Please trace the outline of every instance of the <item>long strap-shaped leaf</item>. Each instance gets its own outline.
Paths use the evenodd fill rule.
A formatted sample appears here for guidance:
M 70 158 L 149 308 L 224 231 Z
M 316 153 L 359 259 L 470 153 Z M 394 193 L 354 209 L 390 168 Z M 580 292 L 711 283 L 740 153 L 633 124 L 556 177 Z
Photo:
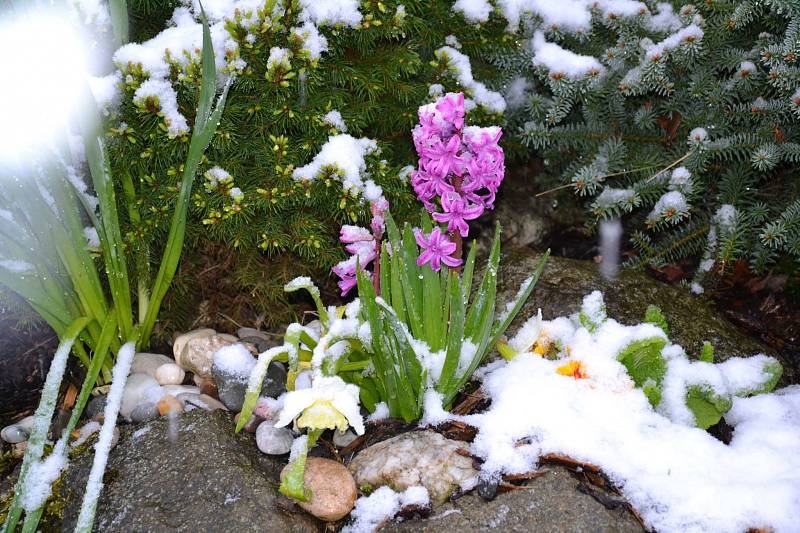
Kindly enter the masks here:
M 80 392 L 66 427 L 62 432 L 61 441 L 56 447 L 66 449 L 66 443 L 77 424 L 88 400 L 91 391 L 95 385 L 108 354 L 110 344 L 117 331 L 117 323 L 116 310 L 111 310 L 104 324 L 90 364 Z M 35 532 L 45 507 L 44 503 L 36 510 L 26 513 L 23 529 L 23 533 L 31 533 Z
M 194 178 L 201 159 L 217 128 L 233 78 L 229 78 L 218 100 L 213 112 L 209 114 L 216 89 L 216 71 L 214 65 L 214 53 L 207 21 L 203 11 L 202 15 L 203 27 L 203 49 L 202 54 L 203 74 L 199 105 L 179 193 L 165 249 L 153 287 L 148 307 L 141 328 L 139 347 L 147 343 L 155 323 L 160 307 L 177 269 L 185 237 L 186 219 Z
M 68 328 L 59 345 L 53 359 L 43 388 L 40 402 L 37 408 L 31 433 L 29 437 L 18 480 L 14 488 L 15 495 L 3 528 L 3 533 L 14 532 L 22 512 L 21 502 L 26 489 L 28 473 L 32 464 L 40 460 L 43 454 L 45 442 L 52 417 L 54 412 L 59 390 L 67 364 L 68 355 L 77 336 L 88 325 L 89 319 L 85 317 L 81 317 L 73 322 Z
M 104 421 L 99 433 L 98 441 L 95 447 L 95 457 L 89 475 L 83 500 L 75 529 L 75 533 L 91 533 L 94 521 L 97 503 L 103 486 L 103 477 L 112 443 L 113 431 L 115 427 L 123 394 L 135 352 L 135 343 L 131 341 L 122 346 L 117 356 L 117 360 L 112 372 L 112 381 L 104 413 Z

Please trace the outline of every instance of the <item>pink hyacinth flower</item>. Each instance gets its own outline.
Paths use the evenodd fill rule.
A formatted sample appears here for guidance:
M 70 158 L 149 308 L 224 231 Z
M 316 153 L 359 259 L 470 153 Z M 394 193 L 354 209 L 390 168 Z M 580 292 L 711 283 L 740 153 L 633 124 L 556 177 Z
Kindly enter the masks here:
M 484 209 L 482 205 L 476 204 L 468 204 L 458 193 L 447 193 L 442 198 L 442 207 L 445 213 L 433 213 L 433 218 L 438 222 L 447 222 L 448 226 L 448 231 L 453 232 L 458 230 L 462 237 L 466 237 L 470 231 L 466 221 L 476 219 L 483 213 Z
M 438 273 L 442 263 L 449 267 L 455 267 L 462 264 L 462 260 L 450 256 L 456 251 L 456 244 L 452 242 L 441 232 L 440 228 L 436 227 L 427 236 L 420 230 L 415 230 L 415 238 L 417 243 L 423 250 L 416 262 L 419 267 L 429 262 L 431 268 Z
M 463 126 L 465 113 L 464 104 L 464 93 L 453 94 L 451 93 L 439 99 L 436 104 L 436 110 L 440 113 L 443 120 L 452 124 L 456 130 L 461 130 Z
M 461 147 L 461 142 L 458 135 L 453 135 L 446 143 L 439 141 L 435 142 L 422 154 L 431 161 L 424 165 L 427 171 L 442 178 L 451 173 L 461 176 L 463 173 L 463 160 L 459 154 Z

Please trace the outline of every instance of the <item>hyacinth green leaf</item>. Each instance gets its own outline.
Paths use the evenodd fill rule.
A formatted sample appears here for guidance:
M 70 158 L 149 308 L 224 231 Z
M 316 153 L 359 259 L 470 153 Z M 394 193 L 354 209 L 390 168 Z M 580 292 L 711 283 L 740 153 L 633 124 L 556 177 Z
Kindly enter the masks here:
M 708 363 L 713 363 L 714 357 L 714 351 L 713 346 L 709 341 L 704 341 L 699 358 L 700 361 Z
M 732 406 L 732 401 L 729 396 L 717 394 L 709 385 L 693 385 L 687 388 L 686 397 L 686 405 L 693 414 L 695 419 L 696 426 L 703 429 L 706 429 L 718 423 L 724 414 L 729 411 Z
M 659 307 L 651 304 L 647 308 L 645 314 L 644 322 L 653 324 L 657 326 L 667 335 L 669 335 L 669 327 L 664 315 Z
M 324 327 L 328 328 L 330 323 L 328 313 L 322 301 L 319 289 L 317 287 L 309 278 L 303 277 L 298 277 L 284 285 L 284 291 L 288 293 L 295 292 L 301 290 L 306 290 L 311 296 L 315 304 L 320 321 Z
M 397 314 L 399 319 L 405 323 L 406 323 L 408 319 L 406 311 L 405 302 L 403 294 L 403 287 L 400 276 L 399 258 L 399 254 L 393 254 L 390 259 L 389 263 L 391 272 L 390 271 L 391 297 L 391 305 Z M 384 242 L 384 248 L 385 250 L 387 245 Z
M 385 344 L 385 352 L 392 356 L 390 368 L 392 377 L 395 381 L 394 389 L 398 399 L 399 413 L 389 413 L 395 416 L 400 415 L 407 423 L 418 419 L 421 414 L 418 408 L 422 390 L 421 383 L 422 369 L 403 329 L 396 316 L 390 308 L 383 308 L 382 319 L 384 326 L 381 342 Z
M 447 350 L 439 381 L 436 388 L 440 392 L 447 390 L 457 369 L 463 344 L 465 313 L 465 307 L 463 293 L 460 280 L 457 275 L 451 275 L 449 281 L 448 291 L 450 304 L 450 312 L 449 329 L 447 335 Z
M 400 260 L 401 272 L 405 281 L 403 293 L 406 300 L 406 309 L 409 320 L 408 324 L 414 337 L 421 339 L 425 338 L 425 329 L 423 321 L 423 287 L 422 276 L 416 262 L 419 251 L 411 227 L 407 224 L 404 228 L 402 246 L 403 260 Z
M 313 495 L 310 489 L 306 489 L 304 483 L 304 475 L 308 450 L 313 447 L 322 432 L 321 430 L 310 430 L 307 435 L 306 444 L 303 448 L 298 450 L 296 455 L 287 467 L 279 488 L 279 491 L 283 494 L 299 501 L 308 501 Z
M 380 296 L 390 305 L 392 305 L 393 299 L 393 294 L 391 284 L 391 265 L 386 243 L 383 243 L 380 250 L 380 257 L 379 261 L 380 267 Z
M 652 337 L 629 343 L 617 356 L 617 360 L 625 366 L 630 376 L 638 387 L 642 387 L 648 380 L 652 380 L 655 384 L 660 385 L 667 370 L 666 362 L 661 352 L 668 342 L 661 337 Z
M 531 277 L 523 283 L 515 297 L 512 307 L 508 311 L 495 325 L 493 331 L 493 336 L 489 346 L 494 346 L 500 338 L 505 333 L 524 305 L 527 301 L 535 287 L 547 263 L 551 251 L 548 249 L 538 263 Z
M 485 313 L 490 297 L 493 299 L 494 295 L 490 293 L 492 288 L 496 286 L 496 268 L 499 263 L 500 247 L 500 227 L 498 223 L 496 229 L 488 263 L 484 271 L 483 278 L 468 312 L 465 325 L 465 337 L 471 339 L 477 339 L 476 334 L 479 330 L 481 323 L 485 318 Z
M 376 300 L 374 289 L 366 274 L 357 269 L 357 280 L 359 297 L 364 315 L 370 326 L 372 340 L 371 345 L 372 361 L 375 368 L 376 381 L 382 384 L 384 388 L 384 397 L 391 413 L 398 413 L 399 409 L 397 393 L 397 384 L 392 374 L 392 356 L 386 352 L 382 341 L 383 333 L 383 324 L 380 318 L 380 312 Z
M 466 260 L 463 266 L 461 277 L 461 284 L 463 291 L 463 295 L 465 306 L 469 303 L 472 289 L 472 285 L 477 248 L 476 241 L 473 240 L 472 244 Z

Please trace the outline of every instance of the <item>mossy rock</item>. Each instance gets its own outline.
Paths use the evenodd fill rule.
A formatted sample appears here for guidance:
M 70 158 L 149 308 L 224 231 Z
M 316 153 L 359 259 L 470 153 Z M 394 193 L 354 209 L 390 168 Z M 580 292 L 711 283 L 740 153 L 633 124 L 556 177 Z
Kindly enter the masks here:
M 800 382 L 800 359 L 784 354 L 779 354 L 759 341 L 742 333 L 716 310 L 712 302 L 681 287 L 662 283 L 638 271 L 621 268 L 616 280 L 606 280 L 601 277 L 597 265 L 592 262 L 556 257 L 551 257 L 532 295 L 507 333 L 512 336 L 521 324 L 541 307 L 545 320 L 579 311 L 583 297 L 594 290 L 602 290 L 608 316 L 626 324 L 642 323 L 649 305 L 656 305 L 661 309 L 669 325 L 671 341 L 680 344 L 694 360 L 701 352 L 704 340 L 713 343 L 716 363 L 735 356 L 748 356 L 758 353 L 774 356 L 783 364 L 784 372 L 778 386 Z M 498 308 L 502 308 L 516 293 L 520 285 L 533 271 L 541 255 L 529 249 L 507 249 L 503 252 L 498 277 Z
M 252 434 L 235 434 L 232 416 L 222 411 L 210 412 L 195 410 L 177 417 L 173 429 L 164 417 L 142 425 L 122 427 L 120 441 L 110 454 L 95 520 L 95 531 L 176 531 L 193 532 L 242 531 L 320 531 L 321 523 L 293 506 L 290 501 L 278 493 L 279 473 L 287 457 L 265 455 L 258 451 Z M 93 455 L 85 453 L 72 461 L 61 488 L 61 494 L 68 502 L 63 512 L 62 531 L 72 531 L 77 519 Z

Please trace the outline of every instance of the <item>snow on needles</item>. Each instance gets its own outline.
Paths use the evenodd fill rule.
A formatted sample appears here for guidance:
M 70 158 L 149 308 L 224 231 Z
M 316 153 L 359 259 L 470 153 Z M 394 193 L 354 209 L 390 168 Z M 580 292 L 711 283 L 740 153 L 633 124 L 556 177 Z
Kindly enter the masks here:
M 513 346 L 530 346 L 535 339 L 548 337 L 562 345 L 562 359 L 554 361 L 527 351 L 485 375 L 482 387 L 492 399 L 487 412 L 458 418 L 478 428 L 471 451 L 484 460 L 483 476 L 526 472 L 536 468 L 540 456 L 553 452 L 601 467 L 652 530 L 663 532 L 741 532 L 753 528 L 783 532 L 798 531 L 797 517 L 800 513 L 800 386 L 794 385 L 772 393 L 745 398 L 733 396 L 733 406 L 724 418 L 735 430 L 729 446 L 687 421 L 674 421 L 653 409 L 642 389 L 635 386 L 616 356 L 631 341 L 661 332 L 649 323 L 628 327 L 608 318 L 592 334 L 573 319 L 539 320 L 534 316 L 509 343 Z M 669 364 L 670 381 L 680 378 L 722 387 L 758 385 L 765 356 L 733 360 L 717 365 L 688 361 L 680 346 L 670 344 L 662 351 Z M 555 372 L 567 357 L 585 364 L 585 380 Z M 685 394 L 685 387 L 679 387 L 678 395 Z
M 537 31 L 534 35 L 532 44 L 534 52 L 533 64 L 544 67 L 550 72 L 551 76 L 562 75 L 574 78 L 582 78 L 590 75 L 595 76 L 603 72 L 605 68 L 596 58 L 577 54 L 563 48 L 557 44 L 546 42 L 543 32 Z
M 148 41 L 123 45 L 114 53 L 113 60 L 123 74 L 134 70 L 134 66 L 141 66 L 142 73 L 148 78 L 136 92 L 133 101 L 140 102 L 147 96 L 157 97 L 172 137 L 188 133 L 188 125 L 184 116 L 178 111 L 176 93 L 170 78 L 173 67 L 183 69 L 192 61 L 199 61 L 202 48 L 202 29 L 199 0 L 191 0 L 176 8 L 170 20 L 170 26 Z M 242 70 L 247 65 L 239 55 L 239 44 L 225 26 L 230 23 L 240 26 L 248 33 L 244 39 L 250 41 L 261 25 L 263 21 L 259 11 L 264 9 L 264 0 L 208 0 L 203 3 L 208 19 L 216 67 L 222 78 L 231 72 Z M 300 0 L 299 26 L 290 29 L 291 33 L 299 37 L 310 60 L 317 60 L 327 49 L 327 39 L 319 33 L 319 28 L 326 25 L 356 27 L 362 20 L 358 0 Z M 95 84 L 100 104 L 107 105 L 114 100 L 112 77 Z M 185 75 L 182 71 L 178 76 L 179 84 Z M 278 3 L 275 10 L 283 10 L 282 4 Z
M 293 171 L 293 177 L 297 180 L 315 180 L 327 170 L 333 170 L 342 183 L 344 189 L 360 194 L 373 185 L 371 181 L 364 182 L 362 175 L 366 170 L 366 156 L 378 150 L 375 140 L 364 138 L 357 139 L 347 134 L 340 135 L 330 136 L 319 152 L 310 163 Z

